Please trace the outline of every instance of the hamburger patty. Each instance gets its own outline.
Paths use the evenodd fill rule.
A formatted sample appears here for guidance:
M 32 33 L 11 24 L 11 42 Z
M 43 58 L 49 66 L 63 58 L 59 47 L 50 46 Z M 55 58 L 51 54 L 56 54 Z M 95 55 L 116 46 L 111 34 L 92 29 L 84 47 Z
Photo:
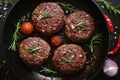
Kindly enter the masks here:
M 65 22 L 65 16 L 63 11 L 57 3 L 52 2 L 48 2 L 46 3 L 42 3 L 36 7 L 34 11 L 33 10 L 32 19 L 33 23 L 37 30 L 38 31 L 41 33 L 48 35 L 50 35 L 59 31 L 63 26 Z
M 34 65 L 38 65 L 42 63 L 47 59 L 50 54 L 50 51 L 51 49 L 48 43 L 44 40 L 38 37 L 30 37 L 22 41 L 19 47 L 19 55 L 22 60 L 26 63 L 33 64 Z
M 84 65 L 86 62 L 86 56 L 84 50 L 79 46 L 75 44 L 65 44 L 61 46 L 55 50 L 54 54 L 53 59 L 52 58 L 55 67 L 60 71 L 64 73 L 73 73 L 80 70 L 84 67 Z
M 91 36 L 91 35 L 94 31 L 94 24 L 93 19 L 89 14 L 84 11 L 77 11 L 77 12 L 70 14 L 66 20 L 66 23 L 65 32 L 67 36 L 71 41 L 76 42 L 82 42 L 88 40 Z

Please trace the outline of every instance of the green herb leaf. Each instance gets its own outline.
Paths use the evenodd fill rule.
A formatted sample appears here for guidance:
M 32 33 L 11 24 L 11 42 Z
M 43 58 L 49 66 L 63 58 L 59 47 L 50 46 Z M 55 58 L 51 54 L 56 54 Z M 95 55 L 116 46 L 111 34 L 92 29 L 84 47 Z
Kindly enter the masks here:
M 87 23 L 84 21 L 80 21 L 79 23 L 74 26 L 77 27 L 82 27 L 87 26 Z
M 6 0 L 4 1 L 8 4 L 12 4 L 13 0 Z
M 42 67 L 41 65 L 42 70 L 39 71 L 42 72 L 43 72 L 47 74 L 56 74 L 57 72 L 53 70 L 49 69 L 51 68 Z
M 120 14 L 120 9 L 118 9 L 118 7 L 111 5 L 113 4 L 105 0 L 96 0 L 103 3 L 104 3 L 104 4 L 111 14 L 112 11 L 114 14 Z
M 47 11 L 46 13 L 43 13 L 40 18 L 43 19 L 50 17 L 50 15 Z
M 17 42 L 20 38 L 20 36 L 21 36 L 19 31 L 21 23 L 21 21 L 19 21 L 15 26 L 16 28 L 12 38 L 12 42 L 9 48 L 10 49 L 13 51 L 16 51 L 17 49 L 16 50 L 17 46 Z
M 4 15 L 0 15 L 0 18 L 4 17 L 2 16 Z
M 74 62 L 74 60 L 69 58 L 64 58 L 63 56 L 62 60 L 63 62 L 72 63 Z
M 27 17 L 29 20 L 31 16 L 30 12 L 29 12 L 26 17 Z
M 94 36 L 92 38 L 88 47 L 89 47 L 92 53 L 93 53 L 94 48 L 97 44 L 101 44 L 102 39 L 101 38 L 103 37 L 101 33 L 100 33 L 98 34 L 97 34 Z
M 64 3 L 60 3 L 60 4 L 66 12 L 67 10 L 71 12 L 70 13 L 78 11 L 76 10 L 75 10 L 71 4 Z
M 30 47 L 32 48 L 27 48 L 28 53 L 32 53 L 31 54 L 35 53 L 39 50 L 41 49 L 35 46 Z

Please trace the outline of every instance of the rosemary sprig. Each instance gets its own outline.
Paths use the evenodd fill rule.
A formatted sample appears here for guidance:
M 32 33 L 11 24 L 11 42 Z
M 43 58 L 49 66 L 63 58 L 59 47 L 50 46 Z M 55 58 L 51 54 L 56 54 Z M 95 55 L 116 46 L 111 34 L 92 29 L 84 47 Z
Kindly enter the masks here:
M 10 49 L 13 51 L 16 51 L 17 49 L 17 42 L 20 38 L 20 36 L 21 36 L 19 31 L 21 23 L 21 21 L 17 21 L 19 22 L 15 25 L 16 28 L 14 33 L 12 39 L 13 40 L 9 48 Z
M 0 19 L 4 16 L 1 14 L 0 17 Z
M 40 18 L 43 19 L 50 17 L 50 14 L 47 12 L 46 12 L 42 14 Z
M 56 74 L 57 72 L 53 70 L 49 69 L 51 68 L 43 67 L 41 65 L 42 70 L 39 71 L 42 72 L 43 72 L 47 74 Z
M 40 51 L 40 48 L 35 46 L 30 47 L 32 48 L 27 48 L 28 53 L 31 53 L 32 54 L 38 51 L 39 49 Z
M 71 12 L 69 13 L 71 13 L 76 11 L 71 4 L 64 3 L 60 3 L 61 7 L 62 6 L 65 11 L 67 11 L 67 10 Z
M 63 62 L 72 63 L 74 62 L 74 60 L 69 58 L 64 58 L 63 56 L 62 60 Z
M 77 27 L 82 27 L 87 26 L 87 23 L 83 21 L 80 21 L 79 23 L 74 26 Z
M 104 4 L 111 14 L 112 11 L 114 14 L 120 14 L 120 9 L 118 9 L 118 7 L 111 5 L 113 4 L 105 0 L 96 0 L 103 3 L 104 3 Z
M 26 17 L 30 19 L 31 16 L 30 12 L 29 12 Z
M 8 4 L 12 4 L 13 0 L 6 0 L 4 1 Z
M 97 34 L 94 36 L 92 38 L 89 45 L 87 46 L 89 47 L 91 52 L 93 53 L 94 48 L 96 45 L 101 43 L 102 39 L 101 38 L 103 37 L 101 33 Z

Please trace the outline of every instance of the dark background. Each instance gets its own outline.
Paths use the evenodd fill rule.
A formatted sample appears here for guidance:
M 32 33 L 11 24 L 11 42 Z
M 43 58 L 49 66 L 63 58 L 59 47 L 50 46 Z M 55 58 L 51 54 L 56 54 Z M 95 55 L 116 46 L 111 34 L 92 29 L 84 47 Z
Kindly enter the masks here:
M 113 23 L 115 30 L 113 33 L 110 33 L 110 43 L 109 50 L 112 50 L 115 46 L 117 42 L 118 37 L 120 33 L 120 15 L 116 14 L 118 15 L 114 15 L 113 13 L 109 13 L 109 12 L 104 6 L 102 3 L 97 2 L 97 3 L 103 12 L 105 13 L 109 16 Z M 5 59 L 5 57 L 4 53 L 1 53 L 0 51 L 0 80 L 19 80 L 15 75 L 9 68 Z M 12 4 L 8 3 L 5 3 L 5 0 L 0 0 L 0 14 L 1 14 L 4 16 L 0 19 L 0 23 L 5 21 L 5 18 L 8 13 L 8 12 L 11 8 L 12 7 L 13 7 L 18 0 L 13 0 Z M 104 74 L 102 70 L 99 72 L 93 80 L 120 80 L 120 68 L 118 73 L 115 77 L 109 77 Z M 118 51 L 115 55 L 111 56 L 108 56 L 108 58 L 110 58 L 115 61 L 118 65 L 120 67 L 120 51 Z M 120 9 L 120 0 L 106 0 L 110 2 L 115 6 L 118 6 Z M 1 37 L 1 33 L 0 35 Z M 1 45 L 1 41 L 0 43 Z M 1 50 L 1 46 L 0 48 Z

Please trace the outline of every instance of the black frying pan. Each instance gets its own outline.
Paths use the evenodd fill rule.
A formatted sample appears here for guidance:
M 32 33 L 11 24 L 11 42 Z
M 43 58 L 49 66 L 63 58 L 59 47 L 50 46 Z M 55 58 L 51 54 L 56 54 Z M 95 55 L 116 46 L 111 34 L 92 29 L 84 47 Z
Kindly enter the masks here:
M 39 70 L 35 70 L 30 68 L 23 63 L 19 57 L 18 53 L 17 52 L 13 52 L 9 50 L 8 49 L 11 43 L 11 39 L 14 31 L 15 29 L 14 25 L 13 25 L 19 18 L 28 14 L 28 12 L 32 12 L 36 6 L 42 2 L 48 2 L 50 1 L 57 2 L 61 3 L 62 2 L 71 4 L 76 8 L 80 10 L 83 10 L 87 12 L 94 18 L 95 26 L 95 30 L 94 34 L 98 33 L 102 33 L 103 35 L 103 39 L 102 46 L 99 47 L 95 49 L 94 55 L 95 55 L 95 60 L 88 65 L 81 71 L 73 75 L 68 75 L 64 76 L 61 74 L 59 74 L 55 75 L 53 80 L 85 80 L 83 79 L 91 80 L 101 68 L 104 61 L 106 57 L 108 47 L 109 39 L 109 35 L 106 23 L 103 16 L 101 11 L 100 10 L 96 5 L 94 1 L 90 0 L 21 0 L 14 6 L 7 18 L 5 24 L 1 24 L 1 25 L 3 28 L 2 34 L 3 34 L 1 39 L 4 50 L 1 52 L 4 52 L 6 55 L 7 60 L 9 65 L 11 69 L 20 79 L 25 80 L 44 80 L 42 79 L 46 76 L 47 77 L 52 75 L 48 75 L 39 73 Z M 94 59 L 94 56 L 91 55 L 87 57 L 89 62 L 91 59 Z M 48 38 L 44 37 L 44 35 L 38 35 L 44 39 L 49 42 Z M 84 45 L 85 43 L 82 45 L 78 43 L 80 45 L 86 50 L 86 47 Z M 60 34 L 65 30 L 63 29 L 58 33 L 56 34 Z M 66 41 L 67 42 L 67 39 L 65 39 Z M 68 41 L 70 44 L 71 42 Z M 54 50 L 54 47 L 53 48 Z

